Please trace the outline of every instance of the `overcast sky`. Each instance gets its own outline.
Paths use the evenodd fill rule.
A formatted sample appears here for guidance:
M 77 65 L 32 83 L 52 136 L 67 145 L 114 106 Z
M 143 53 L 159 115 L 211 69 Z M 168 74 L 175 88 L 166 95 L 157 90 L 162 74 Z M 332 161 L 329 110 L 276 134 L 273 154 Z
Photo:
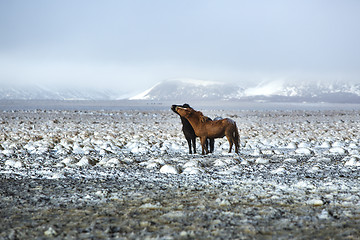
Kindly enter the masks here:
M 80 0 L 0 0 L 0 83 L 37 83 L 51 85 L 85 86 L 117 89 L 125 91 L 143 90 L 162 80 L 184 78 L 232 82 L 253 82 L 277 80 L 302 81 L 335 80 L 360 82 L 360 0 L 309 0 L 289 1 L 253 0 L 249 1 L 233 0 L 204 1 L 200 0 L 113 0 L 102 1 Z

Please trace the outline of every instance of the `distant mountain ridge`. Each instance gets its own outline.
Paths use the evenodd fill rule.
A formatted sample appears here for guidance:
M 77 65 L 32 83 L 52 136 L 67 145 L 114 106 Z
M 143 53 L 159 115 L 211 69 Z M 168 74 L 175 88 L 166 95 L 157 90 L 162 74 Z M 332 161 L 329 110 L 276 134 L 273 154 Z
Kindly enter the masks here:
M 31 86 L 26 86 L 22 87 L 16 86 L 12 86 L 0 87 L 0 99 L 6 99 L 29 100 L 110 100 L 115 99 L 120 95 L 117 92 L 110 90 L 82 89 L 78 88 L 57 88 L 55 87 L 51 88 L 40 86 L 33 85 Z
M 130 98 L 132 100 L 210 100 L 227 100 L 250 101 L 285 102 L 318 102 L 351 103 L 360 103 L 360 84 L 315 82 L 317 83 L 295 83 L 280 81 L 261 82 L 255 86 L 241 86 L 234 84 L 227 83 L 209 82 L 193 80 L 172 80 L 170 81 L 164 81 L 159 83 L 142 93 Z
M 188 99 L 195 100 L 215 100 L 222 99 L 226 96 L 235 96 L 238 90 L 237 86 L 234 88 L 233 84 L 221 83 L 208 81 L 190 80 L 170 80 L 166 81 L 162 81 L 144 92 L 130 98 L 130 100 L 184 100 Z
M 63 88 L 48 88 L 40 86 L 10 87 L 0 86 L 0 99 L 39 100 L 117 100 L 121 99 L 136 100 L 167 101 L 182 101 L 209 100 L 213 101 L 224 100 L 264 102 L 315 102 L 342 103 L 360 103 L 360 83 L 347 83 L 335 82 L 331 83 L 321 82 L 304 82 L 300 83 L 280 81 L 270 81 L 248 86 L 231 83 L 227 83 L 208 81 L 189 79 L 176 79 L 159 82 L 152 87 L 136 95 L 126 94 L 114 90 Z

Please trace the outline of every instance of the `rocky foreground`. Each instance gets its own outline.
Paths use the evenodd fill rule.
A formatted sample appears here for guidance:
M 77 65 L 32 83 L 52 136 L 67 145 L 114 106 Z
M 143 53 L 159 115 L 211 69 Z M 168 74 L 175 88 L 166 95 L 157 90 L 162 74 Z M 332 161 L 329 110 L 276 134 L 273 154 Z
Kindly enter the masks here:
M 6 111 L 0 113 L 0 213 L 2 221 L 0 225 L 0 238 L 7 239 L 211 239 L 358 239 L 360 235 L 360 156 L 359 111 L 261 111 L 205 112 L 211 117 L 219 116 L 230 117 L 236 121 L 241 132 L 242 152 L 241 156 L 226 153 L 228 147 L 226 139 L 216 141 L 215 153 L 205 156 L 187 154 L 187 144 L 182 135 L 180 122 L 177 116 L 169 111 Z

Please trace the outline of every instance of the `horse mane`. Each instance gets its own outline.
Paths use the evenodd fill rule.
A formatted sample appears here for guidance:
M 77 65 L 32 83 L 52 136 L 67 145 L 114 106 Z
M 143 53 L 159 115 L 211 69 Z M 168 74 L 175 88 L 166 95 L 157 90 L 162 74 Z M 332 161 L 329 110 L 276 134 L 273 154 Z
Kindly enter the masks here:
M 203 123 L 208 121 L 211 119 L 208 117 L 203 115 L 203 113 L 199 111 L 197 111 L 195 112 L 199 114 L 200 122 Z

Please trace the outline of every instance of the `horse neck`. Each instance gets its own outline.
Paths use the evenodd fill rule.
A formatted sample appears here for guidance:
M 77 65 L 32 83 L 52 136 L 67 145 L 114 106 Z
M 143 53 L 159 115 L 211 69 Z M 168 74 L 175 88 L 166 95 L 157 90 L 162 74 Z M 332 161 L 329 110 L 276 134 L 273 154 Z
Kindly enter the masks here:
M 188 120 L 184 117 L 180 117 L 181 119 L 181 123 L 182 121 L 183 126 L 187 127 L 191 127 L 191 125 Z
M 184 117 L 180 116 L 181 121 L 183 125 L 187 123 L 189 123 L 187 119 Z
M 200 122 L 200 118 L 196 116 L 192 115 L 188 117 L 185 118 L 190 122 L 191 125 L 194 129 L 196 131 L 195 129 L 199 126 Z

